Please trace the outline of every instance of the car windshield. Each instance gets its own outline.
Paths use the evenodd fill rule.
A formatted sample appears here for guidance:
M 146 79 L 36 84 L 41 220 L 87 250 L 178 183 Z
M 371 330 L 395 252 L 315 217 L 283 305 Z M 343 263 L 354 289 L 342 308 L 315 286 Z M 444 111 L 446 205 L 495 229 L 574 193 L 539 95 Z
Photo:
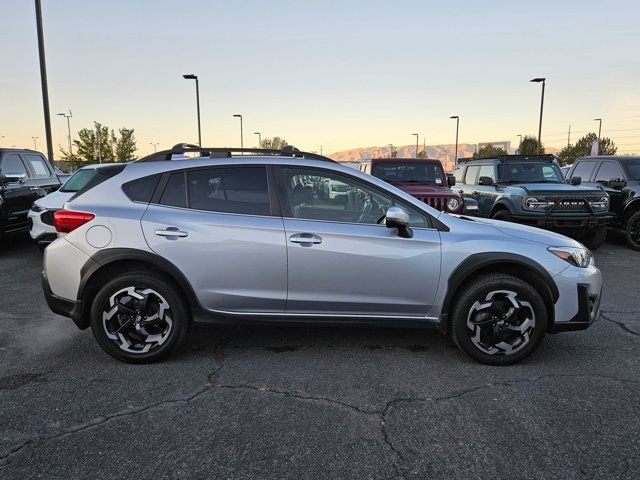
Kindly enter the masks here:
M 625 160 L 624 164 L 626 168 L 629 179 L 635 181 L 640 181 L 640 157 L 639 159 Z
M 96 169 L 90 168 L 82 169 L 77 171 L 70 177 L 67 180 L 60 189 L 61 192 L 77 192 L 86 186 L 86 185 L 97 173 Z
M 388 182 L 407 183 L 422 183 L 429 184 L 445 182 L 444 172 L 441 165 L 437 163 L 399 162 L 395 163 L 379 163 L 374 165 L 372 174 L 376 177 Z
M 499 182 L 510 183 L 564 183 L 564 177 L 557 164 L 553 163 L 533 162 L 509 162 L 498 165 L 498 172 Z

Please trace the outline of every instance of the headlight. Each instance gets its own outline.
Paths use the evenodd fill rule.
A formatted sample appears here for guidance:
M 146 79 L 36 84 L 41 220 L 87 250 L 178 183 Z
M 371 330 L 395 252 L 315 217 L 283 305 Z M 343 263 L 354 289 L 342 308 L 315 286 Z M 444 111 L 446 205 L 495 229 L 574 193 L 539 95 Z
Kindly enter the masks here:
M 458 199 L 454 198 L 450 198 L 447 202 L 447 206 L 450 211 L 455 211 L 459 209 L 460 203 Z
M 551 253 L 575 266 L 585 268 L 589 266 L 593 259 L 591 252 L 587 248 L 573 247 L 548 247 L 548 249 Z
M 530 210 L 543 210 L 554 205 L 554 202 L 544 200 L 540 200 L 535 197 L 524 197 L 521 201 L 523 208 Z
M 31 208 L 31 211 L 38 213 L 43 211 L 46 210 L 46 209 L 34 203 Z
M 607 209 L 609 204 L 609 198 L 606 196 L 602 196 L 598 201 L 594 201 L 590 202 L 591 207 L 595 209 Z

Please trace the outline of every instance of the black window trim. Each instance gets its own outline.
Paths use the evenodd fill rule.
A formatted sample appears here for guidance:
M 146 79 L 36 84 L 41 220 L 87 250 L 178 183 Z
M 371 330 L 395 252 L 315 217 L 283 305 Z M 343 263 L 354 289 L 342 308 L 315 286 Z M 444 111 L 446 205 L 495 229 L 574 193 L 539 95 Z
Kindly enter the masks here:
M 382 224 L 378 225 L 330 220 L 309 219 L 293 217 L 289 209 L 289 205 L 285 196 L 286 188 L 283 181 L 282 169 L 287 168 L 291 169 L 310 170 L 317 170 L 321 172 L 327 172 L 334 175 L 346 177 L 353 181 L 377 192 L 381 195 L 387 196 L 402 204 L 406 204 L 406 200 L 389 191 L 383 190 L 378 186 L 346 173 L 325 168 L 313 166 L 282 164 L 273 165 L 277 183 L 278 198 L 281 206 L 282 217 L 286 219 L 327 223 L 333 223 L 363 226 L 377 226 L 387 228 Z M 412 204 L 408 204 L 426 217 L 429 226 L 423 227 L 411 227 L 412 229 L 429 230 L 443 230 L 440 225 L 448 230 L 448 228 L 427 212 Z
M 261 163 L 249 164 L 231 164 L 209 165 L 172 170 L 163 172 L 155 191 L 149 204 L 159 206 L 166 208 L 173 208 L 205 213 L 227 215 L 261 217 L 281 217 L 280 211 L 280 207 L 275 189 L 275 177 L 273 179 L 272 165 Z M 265 169 L 267 180 L 270 214 L 266 215 L 208 210 L 204 210 L 192 208 L 190 204 L 188 184 L 188 173 L 192 171 L 218 169 L 241 168 L 251 168 L 260 167 Z M 170 177 L 181 172 L 184 176 L 185 188 L 185 207 L 166 205 L 159 203 Z
M 52 177 L 53 173 L 51 172 L 51 168 L 46 158 L 42 155 L 37 153 L 25 152 L 20 152 L 20 157 L 22 158 L 23 162 L 30 173 L 32 179 L 39 180 L 50 178 Z M 30 155 L 36 156 L 42 159 L 49 174 L 48 176 L 44 177 L 39 177 L 32 166 L 30 162 L 25 156 Z

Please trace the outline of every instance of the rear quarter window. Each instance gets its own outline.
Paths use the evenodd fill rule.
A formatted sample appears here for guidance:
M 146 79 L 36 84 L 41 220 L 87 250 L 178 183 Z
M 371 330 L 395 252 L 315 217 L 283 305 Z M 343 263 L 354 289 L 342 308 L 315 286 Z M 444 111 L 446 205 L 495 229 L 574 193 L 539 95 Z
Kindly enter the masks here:
M 157 174 L 137 179 L 123 184 L 122 188 L 126 195 L 133 201 L 146 203 L 150 202 L 157 186 L 161 175 L 160 174 Z

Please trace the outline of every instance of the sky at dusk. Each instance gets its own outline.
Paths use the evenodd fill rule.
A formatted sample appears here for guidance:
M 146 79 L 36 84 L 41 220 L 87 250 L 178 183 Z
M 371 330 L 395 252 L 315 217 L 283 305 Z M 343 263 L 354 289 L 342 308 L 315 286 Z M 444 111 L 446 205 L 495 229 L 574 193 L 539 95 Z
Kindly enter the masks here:
M 140 155 L 152 151 L 151 142 L 160 142 L 160 149 L 181 142 L 197 142 L 194 82 L 182 79 L 182 73 L 196 73 L 200 79 L 203 143 L 208 146 L 240 146 L 238 113 L 244 116 L 245 146 L 256 145 L 255 130 L 265 137 L 279 135 L 301 149 L 333 152 L 357 147 L 412 144 L 415 132 L 429 145 L 455 142 L 455 123 L 448 116 L 460 115 L 460 143 L 508 140 L 516 143 L 518 134 L 537 134 L 541 85 L 529 83 L 531 77 L 547 77 L 542 143 L 559 147 L 566 145 L 568 124 L 577 135 L 596 129 L 595 117 L 603 117 L 603 135 L 612 137 L 622 153 L 640 152 L 640 2 L 634 1 L 427 1 L 150 1 L 113 1 L 42 0 L 54 147 L 66 146 L 67 122 L 54 114 L 72 109 L 72 132 L 91 126 L 94 119 L 113 128 L 134 128 Z M 32 147 L 36 135 L 39 149 L 46 150 L 33 0 L 0 0 L 0 62 L 0 146 Z

